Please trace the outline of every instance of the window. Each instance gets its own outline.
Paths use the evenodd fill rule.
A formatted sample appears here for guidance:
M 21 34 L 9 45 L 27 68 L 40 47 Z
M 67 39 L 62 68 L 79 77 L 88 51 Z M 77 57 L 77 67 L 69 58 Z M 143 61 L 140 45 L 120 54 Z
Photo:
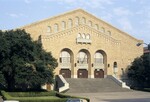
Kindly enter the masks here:
M 73 24 L 72 21 L 72 19 L 69 19 L 68 24 L 68 28 L 71 28 Z
M 97 30 L 99 30 L 98 23 L 97 25 L 96 23 L 94 28 Z
M 77 38 L 81 38 L 81 34 L 79 33 L 77 37 Z
M 87 54 L 85 52 L 81 51 L 78 53 L 78 63 L 83 64 L 87 64 L 88 62 L 87 58 Z
M 117 62 L 114 62 L 114 63 L 113 67 L 116 68 L 117 68 Z
M 62 51 L 60 57 L 60 63 L 70 63 L 71 59 L 70 61 L 70 53 L 66 51 Z
M 55 24 L 54 27 L 54 31 L 55 33 L 58 32 L 58 24 Z
M 108 30 L 108 35 L 112 36 L 111 35 L 111 32 L 109 31 Z
M 105 28 L 102 27 L 101 30 L 102 33 L 105 33 Z
M 76 17 L 75 20 L 75 25 L 78 26 L 79 24 L 79 17 Z
M 89 21 L 88 24 L 91 28 L 92 26 L 92 21 Z
M 84 40 L 86 37 L 86 36 L 83 32 L 82 37 Z
M 50 33 L 51 33 L 51 27 L 49 25 L 47 28 L 47 32 Z
M 83 16 L 82 19 L 82 24 L 86 24 L 86 20 Z
M 66 29 L 66 25 L 65 21 L 62 21 L 62 30 L 65 30 Z
M 90 35 L 88 33 L 86 36 L 86 39 L 90 39 Z
M 96 52 L 94 56 L 95 62 L 96 63 L 103 64 L 104 63 L 104 59 L 103 55 L 99 52 Z

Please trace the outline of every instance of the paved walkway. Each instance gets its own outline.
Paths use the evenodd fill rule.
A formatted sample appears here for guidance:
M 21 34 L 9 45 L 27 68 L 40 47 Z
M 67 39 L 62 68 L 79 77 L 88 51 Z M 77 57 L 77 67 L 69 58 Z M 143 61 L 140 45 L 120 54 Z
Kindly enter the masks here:
M 2 96 L 0 96 L 0 102 L 3 102 Z
M 149 92 L 134 91 L 131 91 L 127 92 L 109 92 L 93 93 L 69 93 L 69 95 L 81 96 L 85 97 L 90 98 L 90 102 L 150 102 L 150 92 L 148 93 Z

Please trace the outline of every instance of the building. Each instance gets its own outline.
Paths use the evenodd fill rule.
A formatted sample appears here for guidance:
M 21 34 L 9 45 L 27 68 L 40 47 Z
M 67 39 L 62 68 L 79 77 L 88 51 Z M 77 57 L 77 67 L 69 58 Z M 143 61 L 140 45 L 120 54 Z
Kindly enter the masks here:
M 143 46 L 137 47 L 136 44 L 144 41 L 139 40 L 120 30 L 107 23 L 87 12 L 81 9 L 78 9 L 73 11 L 58 15 L 51 18 L 46 19 L 21 27 L 21 28 L 26 30 L 26 32 L 30 33 L 33 40 L 38 40 L 42 42 L 43 47 L 46 51 L 51 52 L 53 56 L 57 59 L 58 63 L 58 67 L 54 70 L 56 75 L 61 74 L 66 78 L 103 78 L 109 75 L 113 75 L 119 78 L 123 76 L 126 69 L 131 63 L 135 58 L 141 56 L 143 53 Z

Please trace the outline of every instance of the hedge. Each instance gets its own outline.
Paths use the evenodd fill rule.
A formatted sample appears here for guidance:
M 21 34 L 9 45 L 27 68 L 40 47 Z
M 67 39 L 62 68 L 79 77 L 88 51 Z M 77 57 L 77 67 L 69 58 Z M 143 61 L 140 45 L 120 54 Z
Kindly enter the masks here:
M 87 100 L 87 102 L 91 102 L 90 101 L 88 98 L 78 97 L 67 95 L 60 93 L 54 92 L 56 91 L 44 92 L 9 92 L 1 91 L 2 97 L 3 95 L 4 100 L 18 100 L 20 102 L 66 102 L 68 98 L 78 98 Z M 33 94 L 34 95 L 30 96 L 29 95 Z
M 51 91 L 49 92 L 8 92 L 9 95 L 13 97 L 32 97 L 45 96 L 56 96 L 56 92 L 55 91 Z

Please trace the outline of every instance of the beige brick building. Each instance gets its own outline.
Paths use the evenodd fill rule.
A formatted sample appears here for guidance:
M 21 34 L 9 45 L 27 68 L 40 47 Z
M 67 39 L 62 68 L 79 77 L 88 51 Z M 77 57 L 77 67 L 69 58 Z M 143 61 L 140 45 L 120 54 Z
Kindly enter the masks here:
M 62 14 L 40 21 L 21 27 L 29 33 L 34 40 L 40 40 L 42 43 L 45 50 L 52 53 L 52 55 L 56 58 L 58 62 L 58 66 L 55 70 L 55 75 L 61 74 L 67 78 L 102 78 L 108 75 L 114 75 L 119 78 L 123 75 L 126 69 L 135 58 L 143 54 L 143 47 L 138 47 L 135 45 L 139 42 L 142 42 L 142 40 L 139 40 L 120 30 L 92 15 L 81 9 L 78 9 L 73 11 Z

